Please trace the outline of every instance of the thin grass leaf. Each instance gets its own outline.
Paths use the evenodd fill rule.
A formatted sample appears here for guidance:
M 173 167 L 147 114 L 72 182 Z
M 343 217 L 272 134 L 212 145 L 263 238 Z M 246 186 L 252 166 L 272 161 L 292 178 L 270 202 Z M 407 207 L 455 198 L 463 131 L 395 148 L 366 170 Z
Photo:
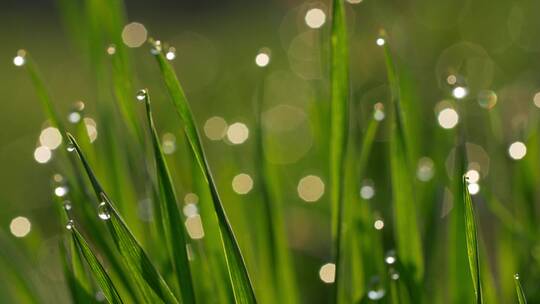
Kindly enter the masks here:
M 413 275 L 417 282 L 421 280 L 424 270 L 422 248 L 417 220 L 415 194 L 413 186 L 414 175 L 411 170 L 410 166 L 409 153 L 407 146 L 401 103 L 400 89 L 400 83 L 392 55 L 387 42 L 384 45 L 384 50 L 388 80 L 391 90 L 391 95 L 393 111 L 392 112 L 390 147 L 390 162 L 391 172 L 394 215 L 398 254 L 403 263 Z
M 73 224 L 71 221 L 68 225 L 71 225 L 70 229 L 72 233 L 72 237 L 74 242 L 76 246 L 81 252 L 87 263 L 95 279 L 108 302 L 112 304 L 123 303 L 122 299 L 121 299 L 117 290 L 109 276 L 101 264 L 88 245 L 88 244 L 84 238 Z M 77 250 L 71 253 L 75 256 L 79 254 Z
M 272 167 L 266 162 L 265 147 L 265 134 L 263 131 L 263 112 L 262 112 L 264 96 L 264 78 L 262 78 L 256 92 L 256 97 L 254 101 L 254 113 L 256 118 L 256 122 L 253 131 L 255 140 L 256 150 L 254 158 L 255 165 L 259 174 L 257 185 L 262 199 L 262 214 L 261 223 L 262 229 L 266 230 L 267 234 L 265 238 L 260 237 L 260 246 L 259 251 L 263 251 L 265 246 L 269 252 L 265 253 L 268 256 L 265 267 L 271 267 L 268 271 L 272 281 L 274 288 L 263 287 L 271 301 L 294 304 L 299 302 L 296 282 L 293 270 L 292 258 L 288 249 L 288 243 L 286 227 L 283 212 L 283 201 L 280 197 L 277 184 L 279 180 L 273 173 Z M 263 75 L 267 75 L 266 69 L 263 69 Z
M 527 302 L 520 280 L 519 274 L 515 273 L 514 278 L 515 285 L 518 301 L 519 304 L 527 304 Z
M 220 232 L 234 295 L 236 302 L 241 303 L 255 303 L 256 301 L 252 284 L 242 255 L 220 198 L 208 163 L 206 159 L 193 116 L 182 88 L 173 69 L 163 54 L 162 49 L 162 44 L 158 41 L 151 41 L 152 47 L 168 91 L 175 106 L 176 110 L 184 125 L 186 135 L 193 153 L 209 187 L 219 224 Z
M 177 199 L 171 177 L 159 139 L 152 116 L 150 98 L 147 91 L 144 89 L 144 98 L 148 123 L 152 139 L 156 165 L 159 193 L 162 224 L 169 251 L 171 261 L 179 283 L 182 301 L 186 303 L 195 303 L 195 295 L 192 281 L 191 272 L 186 249 L 187 243 L 184 228 L 177 205 Z
M 462 181 L 464 186 L 464 190 L 462 196 L 465 207 L 465 217 L 467 248 L 468 257 L 471 275 L 476 298 L 476 303 L 480 304 L 483 303 L 480 275 L 480 271 L 477 236 L 477 228 L 474 213 L 474 209 L 472 204 L 472 200 L 466 185 L 467 183 L 465 175 Z
M 66 254 L 67 248 L 60 242 L 59 251 L 61 254 L 61 258 L 64 270 L 65 277 L 69 287 L 72 298 L 74 303 L 94 303 L 94 299 L 91 295 L 91 287 L 90 282 L 83 265 L 81 257 L 76 244 L 76 243 L 72 237 L 68 241 L 71 254 L 69 259 L 70 265 L 68 265 L 68 259 Z
M 29 75 L 39 100 L 44 111 L 52 126 L 56 128 L 63 134 L 65 133 L 65 129 L 63 124 L 53 105 L 52 100 L 39 72 L 38 69 L 29 53 L 25 50 L 19 50 L 17 56 L 22 58 L 24 66 Z
M 339 301 L 348 303 L 355 302 L 360 299 L 364 292 L 365 281 L 369 280 L 366 262 L 363 258 L 368 251 L 375 256 L 375 248 L 368 248 L 359 244 L 364 243 L 371 237 L 372 230 L 365 229 L 366 218 L 371 218 L 371 213 L 367 201 L 363 200 L 357 194 L 358 186 L 358 182 L 364 178 L 367 165 L 376 133 L 380 122 L 372 118 L 369 123 L 360 144 L 359 135 L 362 129 L 352 127 L 349 136 L 349 140 L 347 160 L 344 179 L 345 179 L 344 209 L 343 220 L 345 228 L 342 232 L 343 248 L 341 259 L 343 264 L 348 265 L 341 273 L 342 284 L 338 293 Z M 350 118 L 354 121 L 354 116 Z M 356 125 L 351 122 L 351 126 Z M 369 264 L 375 264 L 370 261 Z
M 332 215 L 332 233 L 334 256 L 336 268 L 336 280 L 333 289 L 334 294 L 333 297 L 334 301 L 338 302 L 340 285 L 340 274 L 342 267 L 340 258 L 342 254 L 342 232 L 344 223 L 343 219 L 343 177 L 347 143 L 349 106 L 349 76 L 347 34 L 344 6 L 344 2 L 339 0 L 333 0 L 331 40 L 330 52 L 331 56 L 331 73 L 330 77 L 331 81 L 330 129 L 330 195 Z
M 124 259 L 125 265 L 133 279 L 143 294 L 145 301 L 153 302 L 157 300 L 161 300 L 165 303 L 180 303 L 174 295 L 169 287 L 161 275 L 152 264 L 147 255 L 128 227 L 123 219 L 117 211 L 99 183 L 73 136 L 68 133 L 67 135 L 82 163 L 91 182 L 99 202 L 98 211 L 100 218 L 106 222 L 115 244 Z

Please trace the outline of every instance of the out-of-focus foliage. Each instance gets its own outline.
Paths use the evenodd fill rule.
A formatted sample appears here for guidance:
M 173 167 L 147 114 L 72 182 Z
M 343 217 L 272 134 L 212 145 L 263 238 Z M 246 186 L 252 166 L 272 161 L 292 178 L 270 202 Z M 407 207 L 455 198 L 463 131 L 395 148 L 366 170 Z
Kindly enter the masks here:
M 7 0 L 0 11 L 0 85 L 3 94 L 0 115 L 0 267 L 0 303 L 64 303 L 121 298 L 123 302 L 145 301 L 220 303 L 257 299 L 259 303 L 334 303 L 337 295 L 341 302 L 368 303 L 378 300 L 390 303 L 473 303 L 481 292 L 484 303 L 540 302 L 540 242 L 539 238 L 540 128 L 540 38 L 537 1 L 415 0 L 404 1 L 342 0 L 345 24 L 337 23 L 333 1 L 109 1 L 103 0 L 22 2 Z M 72 133 L 108 197 L 96 196 L 68 144 L 64 129 Z M 153 142 L 137 91 L 143 87 L 152 93 L 152 110 L 158 142 Z M 189 103 L 193 117 L 179 119 L 173 102 Z M 162 39 L 157 64 L 154 49 L 145 42 L 149 38 Z M 173 70 L 178 76 L 186 98 L 174 93 Z M 341 223 L 340 260 L 336 261 L 336 229 Z M 185 248 L 187 255 L 172 262 L 171 255 Z M 343 202 L 341 221 L 336 219 L 338 202 Z M 74 220 L 76 231 L 66 229 L 68 217 Z M 183 232 L 186 243 L 170 243 Z M 109 218 L 104 219 L 102 201 L 108 204 Z M 188 259 L 189 271 L 179 269 Z

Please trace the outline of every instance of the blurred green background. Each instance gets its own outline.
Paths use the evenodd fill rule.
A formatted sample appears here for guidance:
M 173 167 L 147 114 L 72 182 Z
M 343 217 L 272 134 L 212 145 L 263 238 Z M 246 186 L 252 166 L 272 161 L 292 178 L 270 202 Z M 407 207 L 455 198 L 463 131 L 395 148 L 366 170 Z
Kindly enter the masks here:
M 480 225 L 480 237 L 497 303 L 514 302 L 513 273 L 520 272 L 531 303 L 540 302 L 540 291 L 535 287 L 540 277 L 540 244 L 538 237 L 540 154 L 536 148 L 540 97 L 534 98 L 540 87 L 540 18 L 540 1 L 439 0 L 364 0 L 346 4 L 350 45 L 351 103 L 358 137 L 364 131 L 376 102 L 390 107 L 383 53 L 375 42 L 384 28 L 402 70 L 414 104 L 408 111 L 417 177 L 410 178 L 417 188 L 417 207 L 426 258 L 426 291 L 436 302 L 449 303 L 443 275 L 449 271 L 445 256 L 453 254 L 445 242 L 446 216 L 452 208 L 449 197 L 452 152 L 456 129 L 445 130 L 438 124 L 439 111 L 447 105 L 460 104 L 459 121 L 464 127 L 471 166 L 480 173 L 479 192 L 474 196 Z M 255 123 L 253 103 L 262 87 L 266 161 L 272 165 L 274 179 L 279 187 L 297 282 L 303 303 L 325 303 L 330 286 L 321 281 L 319 270 L 330 258 L 330 200 L 317 178 L 309 187 L 316 202 L 307 202 L 300 197 L 302 178 L 314 174 L 324 184 L 328 183 L 329 16 L 316 29 L 306 23 L 306 12 L 316 8 L 328 15 L 329 1 L 125 1 L 128 22 L 142 23 L 150 36 L 163 40 L 176 48 L 176 58 L 172 61 L 194 112 L 213 172 L 250 269 L 257 269 L 257 236 L 254 232 L 259 200 L 253 137 L 234 145 L 225 128 L 218 128 L 218 140 L 209 139 L 207 120 L 218 115 L 230 126 L 241 122 L 251 131 Z M 85 102 L 84 116 L 95 120 L 97 132 L 96 147 L 103 144 L 96 106 L 115 102 L 98 94 L 85 47 L 88 39 L 62 17 L 55 1 L 3 1 L 0 5 L 0 87 L 2 98 L 0 116 L 0 250 L 2 265 L 11 267 L 37 287 L 45 303 L 68 302 L 56 241 L 64 232 L 52 207 L 55 184 L 51 177 L 59 171 L 52 164 L 60 154 L 53 152 L 51 161 L 40 165 L 33 156 L 46 121 L 28 76 L 12 63 L 18 49 L 26 48 L 37 62 L 59 112 L 66 123 L 76 101 Z M 155 117 L 160 134 L 170 133 L 177 138 L 169 156 L 180 199 L 194 191 L 185 139 L 147 45 L 128 49 L 133 66 L 134 91 L 147 86 L 153 97 Z M 390 185 L 387 155 L 389 131 L 385 120 L 377 133 L 366 179 L 355 181 L 355 195 L 372 208 L 372 221 L 384 220 L 384 229 L 377 231 L 384 251 L 394 249 Z M 136 201 L 133 206 L 142 227 L 149 221 L 143 175 L 145 163 L 129 162 Z M 9 227 L 19 215 L 31 222 L 31 230 L 21 238 L 15 237 Z M 507 149 L 516 140 L 528 144 L 527 156 L 519 162 L 510 158 Z M 8 303 L 13 276 L 0 272 L 0 302 Z M 233 190 L 233 178 L 242 172 L 254 179 L 254 189 L 241 183 L 248 193 Z M 130 151 L 133 143 L 123 139 L 125 125 L 113 123 L 120 150 Z M 452 96 L 451 74 L 468 92 L 461 102 Z M 262 51 L 271 58 L 265 70 L 256 65 L 255 58 Z M 375 193 L 360 198 L 360 189 L 368 184 Z M 485 94 L 497 102 L 485 107 Z M 99 162 L 99 147 L 92 161 Z M 138 114 L 144 124 L 142 107 Z

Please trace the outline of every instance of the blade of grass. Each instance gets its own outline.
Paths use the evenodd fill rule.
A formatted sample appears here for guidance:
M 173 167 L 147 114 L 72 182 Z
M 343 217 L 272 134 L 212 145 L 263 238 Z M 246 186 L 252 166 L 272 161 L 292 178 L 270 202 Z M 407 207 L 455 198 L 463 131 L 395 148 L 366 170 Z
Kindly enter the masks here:
M 481 282 L 480 277 L 480 271 L 477 236 L 477 228 L 474 213 L 474 209 L 472 204 L 472 200 L 466 185 L 466 177 L 464 176 L 462 181 L 464 188 L 462 199 L 465 206 L 465 217 L 467 248 L 468 257 L 471 275 L 476 298 L 476 303 L 483 303 Z
M 340 279 L 340 274 L 343 266 L 341 265 L 342 247 L 342 232 L 344 228 L 343 213 L 343 177 L 346 152 L 348 128 L 349 86 L 348 49 L 346 24 L 344 6 L 344 2 L 339 0 L 333 0 L 332 17 L 331 42 L 330 50 L 331 62 L 330 82 L 331 80 L 330 131 L 330 195 L 332 215 L 332 233 L 334 256 L 334 260 L 336 267 L 335 282 L 333 288 L 333 300 L 337 303 L 339 299 Z
M 418 227 L 416 209 L 415 192 L 413 186 L 414 175 L 410 169 L 409 151 L 407 147 L 401 103 L 400 88 L 400 84 L 395 64 L 387 41 L 384 42 L 384 50 L 388 81 L 391 89 L 392 109 L 392 120 L 390 144 L 390 161 L 392 185 L 392 190 L 396 238 L 398 255 L 408 270 L 418 283 L 422 279 L 424 270 L 421 239 Z
M 190 144 L 191 149 L 204 176 L 209 187 L 216 214 L 218 218 L 222 242 L 225 254 L 231 282 L 235 299 L 239 303 L 255 303 L 256 301 L 251 281 L 242 255 L 220 198 L 208 163 L 206 159 L 194 119 L 188 104 L 186 97 L 174 71 L 163 54 L 160 41 L 151 41 L 153 50 L 167 88 L 176 109 L 184 125 L 186 135 Z
M 72 233 L 73 242 L 79 250 L 80 250 L 101 290 L 105 296 L 109 303 L 115 304 L 118 303 L 123 303 L 122 299 L 120 298 L 119 294 L 109 276 L 101 264 L 88 245 L 88 244 L 84 238 L 73 224 L 73 222 L 69 222 L 68 225 L 71 225 L 70 229 Z M 72 251 L 72 255 L 76 256 L 80 253 L 76 250 Z
M 519 304 L 527 304 L 527 302 L 520 280 L 519 274 L 515 273 L 514 278 L 515 285 L 518 301 Z
M 75 242 L 71 237 L 68 241 L 69 251 L 70 252 L 69 261 L 66 253 L 68 249 L 61 240 L 59 243 L 59 251 L 61 254 L 61 260 L 63 265 L 65 277 L 69 287 L 74 303 L 94 303 L 93 299 L 91 295 L 91 284 L 86 272 L 79 252 Z
M 135 238 L 133 234 L 115 208 L 99 183 L 73 136 L 68 133 L 67 135 L 82 163 L 91 182 L 99 202 L 101 202 L 98 210 L 102 219 L 106 221 L 107 225 L 115 243 L 124 260 L 126 268 L 128 269 L 135 282 L 144 295 L 146 301 L 154 302 L 159 299 L 166 303 L 179 303 L 169 287 L 161 275 L 152 264 L 150 260 L 138 241 Z
M 34 87 L 39 100 L 44 111 L 52 126 L 56 128 L 63 134 L 65 133 L 65 128 L 59 116 L 54 108 L 50 95 L 41 77 L 37 67 L 29 53 L 25 50 L 19 50 L 17 54 L 24 60 L 23 65 L 28 73 Z
M 182 301 L 186 303 L 195 303 L 195 296 L 192 281 L 191 272 L 186 249 L 187 243 L 184 228 L 177 205 L 177 198 L 174 189 L 171 177 L 159 139 L 152 116 L 150 97 L 147 90 L 144 90 L 144 99 L 146 106 L 147 119 L 152 139 L 156 165 L 160 204 L 162 222 L 166 240 L 169 248 L 170 259 L 177 277 L 180 288 Z
M 259 177 L 256 183 L 261 194 L 263 205 L 262 211 L 264 215 L 261 219 L 267 234 L 266 239 L 261 240 L 261 247 L 265 246 L 269 246 L 269 253 L 268 264 L 272 278 L 274 289 L 266 291 L 273 297 L 272 300 L 284 303 L 298 303 L 298 298 L 296 282 L 293 270 L 292 260 L 288 247 L 288 242 L 285 222 L 283 216 L 282 200 L 280 198 L 277 190 L 279 186 L 276 184 L 279 180 L 276 176 L 272 175 L 272 169 L 266 161 L 264 144 L 265 140 L 263 129 L 262 112 L 264 96 L 264 81 L 261 80 L 259 86 L 256 91 L 256 97 L 254 101 L 254 112 L 256 119 L 254 130 L 254 136 L 256 143 L 255 163 Z M 262 68 L 263 75 L 267 75 L 266 68 Z
M 372 216 L 367 201 L 361 199 L 358 195 L 358 182 L 364 178 L 367 164 L 375 136 L 380 122 L 372 118 L 369 123 L 367 128 L 363 134 L 362 140 L 360 145 L 358 140 L 361 129 L 352 127 L 349 136 L 349 140 L 347 160 L 345 175 L 344 214 L 343 219 L 345 228 L 342 232 L 343 246 L 343 254 L 341 258 L 344 264 L 351 265 L 342 271 L 343 284 L 338 292 L 338 296 L 341 302 L 356 302 L 360 299 L 364 292 L 363 287 L 367 278 L 367 271 L 364 261 L 365 250 L 360 243 L 365 243 L 371 236 L 372 231 L 364 229 L 366 218 Z M 374 253 L 374 248 L 370 248 L 369 251 Z M 354 120 L 353 116 L 350 120 Z M 355 126 L 354 122 L 351 126 Z
M 454 166 L 452 174 L 452 189 L 453 197 L 452 199 L 453 207 L 449 215 L 449 219 L 448 240 L 446 249 L 448 262 L 449 286 L 451 302 L 461 303 L 466 302 L 468 303 L 474 301 L 474 290 L 468 268 L 468 258 L 467 251 L 462 249 L 467 247 L 466 233 L 465 206 L 462 200 L 463 194 L 467 186 L 463 184 L 462 179 L 463 175 L 467 171 L 468 158 L 466 146 L 465 121 L 463 121 L 458 127 L 457 133 L 451 135 L 456 142 L 454 150 Z

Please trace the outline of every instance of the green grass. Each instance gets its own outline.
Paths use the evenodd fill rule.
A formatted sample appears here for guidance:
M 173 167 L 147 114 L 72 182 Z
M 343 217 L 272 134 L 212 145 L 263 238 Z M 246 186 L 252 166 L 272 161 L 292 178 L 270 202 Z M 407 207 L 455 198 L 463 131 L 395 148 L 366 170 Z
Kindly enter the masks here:
M 539 174 L 533 170 L 539 166 L 538 117 L 531 115 L 532 126 L 518 135 L 529 149 L 525 160 L 510 160 L 498 111 L 478 114 L 473 96 L 460 101 L 451 96 L 451 85 L 440 94 L 461 116 L 457 128 L 445 131 L 436 125 L 437 113 L 423 109 L 423 84 L 403 52 L 401 39 L 381 30 L 370 29 L 369 42 L 360 40 L 371 57 L 358 66 L 360 54 L 352 52 L 361 18 L 350 19 L 356 7 L 345 1 L 332 0 L 323 30 L 307 29 L 310 39 L 320 42 L 321 77 L 313 79 L 288 78 L 294 87 L 284 99 L 293 98 L 301 83 L 314 90 L 301 110 L 279 123 L 305 115 L 313 146 L 304 159 L 291 163 L 275 161 L 276 148 L 267 119 L 274 100 L 268 100 L 272 78 L 284 54 L 273 50 L 269 67 L 227 67 L 245 74 L 233 82 L 245 81 L 250 93 L 243 95 L 230 88 L 228 75 L 219 75 L 208 84 L 218 87 L 216 95 L 185 91 L 183 85 L 199 75 L 167 58 L 168 42 L 151 39 L 142 47 L 143 55 L 124 46 L 121 33 L 128 19 L 122 1 L 89 0 L 79 2 L 59 1 L 60 16 L 87 66 L 91 81 L 85 84 L 92 93 L 92 112 L 99 126 L 99 138 L 93 143 L 82 119 L 76 123 L 65 121 L 66 113 L 46 82 L 49 77 L 27 50 L 19 52 L 48 124 L 62 133 L 62 147 L 54 155 L 50 168 L 64 176 L 50 185 L 67 187 L 69 193 L 51 198 L 49 228 L 35 225 L 30 236 L 16 243 L 0 230 L 0 262 L 5 274 L 0 277 L 0 299 L 10 303 L 42 303 L 58 298 L 75 303 L 94 303 L 101 295 L 107 303 L 369 303 L 480 303 L 498 301 L 527 303 L 519 276 L 515 275 L 513 286 L 508 278 L 519 269 L 524 269 L 524 284 L 530 303 L 540 299 L 534 285 L 539 273 L 537 203 Z M 207 107 L 205 115 L 215 116 L 212 105 L 197 103 L 202 97 L 217 103 L 237 99 L 250 101 L 242 116 L 233 118 L 249 125 L 248 142 L 234 146 L 226 137 L 218 142 L 204 140 L 201 108 Z M 50 280 L 62 287 L 47 288 L 52 282 L 39 280 L 30 258 L 50 231 L 54 230 L 59 276 Z M 483 118 L 490 123 L 490 137 L 485 144 L 491 162 L 490 175 L 480 169 L 482 190 L 475 195 L 464 175 L 482 160 L 470 145 L 477 140 L 476 127 Z M 314 203 L 300 202 L 298 180 L 307 174 L 320 175 L 326 193 Z M 250 173 L 253 184 L 247 194 L 235 193 L 230 189 L 232 177 L 241 172 Z M 422 156 L 428 156 L 436 170 L 425 180 L 417 166 Z M 473 80 L 475 62 L 460 64 L 457 70 L 447 71 Z M 358 78 L 370 64 L 377 67 L 373 79 L 360 84 Z M 200 237 L 191 236 L 188 223 L 195 218 L 201 220 Z M 335 273 L 318 275 L 323 263 L 335 264 Z M 304 138 L 296 137 L 284 150 L 291 153 Z M 172 144 L 160 136 L 166 131 L 176 139 Z M 155 36 L 170 37 L 170 33 L 151 32 Z M 114 44 L 113 55 L 104 51 Z M 91 117 L 80 108 L 83 119 Z M 228 118 L 237 113 L 228 108 Z

